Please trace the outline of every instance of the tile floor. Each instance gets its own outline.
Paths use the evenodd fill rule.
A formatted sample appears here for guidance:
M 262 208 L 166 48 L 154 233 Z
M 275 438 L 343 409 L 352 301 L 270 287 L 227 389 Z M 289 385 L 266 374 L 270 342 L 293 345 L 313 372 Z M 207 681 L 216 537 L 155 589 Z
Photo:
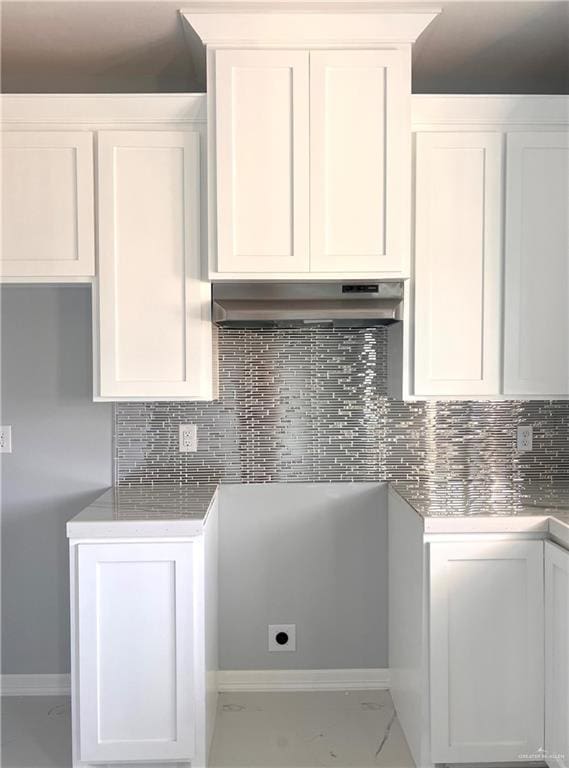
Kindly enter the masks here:
M 249 768 L 314 768 L 322 766 L 369 768 L 413 768 L 413 762 L 393 709 L 389 693 L 384 691 L 371 692 L 328 692 L 223 694 L 220 698 L 218 719 L 211 758 L 212 768 L 244 767 Z M 3 768 L 70 768 L 70 706 L 68 697 L 4 697 L 2 701 L 2 745 L 1 764 Z

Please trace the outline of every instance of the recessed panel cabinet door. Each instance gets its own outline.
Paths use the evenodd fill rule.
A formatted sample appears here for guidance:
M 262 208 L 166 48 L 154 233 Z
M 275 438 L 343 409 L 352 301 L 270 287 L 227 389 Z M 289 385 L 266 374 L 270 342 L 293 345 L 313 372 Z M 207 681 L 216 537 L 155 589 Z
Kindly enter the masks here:
M 94 272 L 94 199 L 93 132 L 47 131 L 8 131 L 2 133 L 2 250 L 0 268 L 2 275 L 14 277 L 41 277 L 92 276 Z
M 414 394 L 418 396 L 446 395 L 453 396 L 495 395 L 500 392 L 501 348 L 502 150 L 502 137 L 497 133 L 440 133 L 418 134 L 416 138 L 416 224 L 415 257 Z
M 196 131 L 103 131 L 98 136 L 99 180 L 99 202 L 98 359 L 101 397 L 203 399 L 211 398 L 211 330 L 209 322 L 210 287 L 200 279 L 200 138 Z
M 514 395 L 569 396 L 569 135 L 565 132 L 542 132 L 536 133 L 509 133 L 507 138 L 505 293 L 505 352 L 504 393 Z
M 410 254 L 410 71 L 407 51 L 311 51 L 310 56 L 310 162 L 311 272 L 354 272 L 408 274 Z
M 544 746 L 544 653 L 543 542 L 495 541 L 468 543 L 434 543 L 430 545 L 430 629 L 431 739 L 433 763 L 478 763 L 515 762 L 527 755 L 539 754 Z
M 545 652 L 546 666 L 546 717 L 545 721 L 546 745 L 546 757 L 548 765 L 560 768 L 569 768 L 569 552 L 550 542 L 545 543 L 545 593 L 546 597 L 545 616 L 546 640 Z
M 217 228 L 217 272 L 303 272 L 309 269 L 309 113 L 308 52 L 283 50 L 218 50 L 215 55 Z
M 192 543 L 152 543 L 137 544 L 83 544 L 78 546 L 79 684 L 80 759 L 85 762 L 108 762 L 154 760 L 191 760 L 194 754 L 195 729 L 193 696 L 192 577 Z

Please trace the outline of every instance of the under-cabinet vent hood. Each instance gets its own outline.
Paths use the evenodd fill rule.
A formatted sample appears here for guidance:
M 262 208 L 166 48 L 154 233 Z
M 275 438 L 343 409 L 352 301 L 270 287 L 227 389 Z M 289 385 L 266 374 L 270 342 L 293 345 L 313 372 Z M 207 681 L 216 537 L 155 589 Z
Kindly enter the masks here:
M 324 324 L 340 327 L 369 327 L 391 324 L 401 319 L 401 307 L 403 296 L 403 284 L 399 282 L 357 282 L 338 283 L 276 283 L 214 284 L 213 289 L 213 321 L 221 327 L 299 327 L 318 324 Z

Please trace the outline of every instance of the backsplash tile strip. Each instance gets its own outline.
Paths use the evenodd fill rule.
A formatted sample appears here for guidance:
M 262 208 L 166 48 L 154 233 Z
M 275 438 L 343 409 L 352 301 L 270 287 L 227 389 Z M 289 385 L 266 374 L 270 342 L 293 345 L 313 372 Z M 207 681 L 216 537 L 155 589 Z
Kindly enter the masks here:
M 404 403 L 387 398 L 387 334 L 385 329 L 335 329 L 316 327 L 308 329 L 225 329 L 218 331 L 220 400 L 210 403 L 164 402 L 119 403 L 115 408 L 115 475 L 117 484 L 134 486 L 195 482 L 347 481 L 394 480 L 432 485 L 444 480 L 479 484 L 487 499 L 509 496 L 526 483 L 569 483 L 569 401 Z M 178 426 L 181 422 L 198 424 L 198 453 L 181 455 L 178 450 Z M 534 426 L 534 451 L 523 454 L 516 450 L 516 426 L 525 422 Z

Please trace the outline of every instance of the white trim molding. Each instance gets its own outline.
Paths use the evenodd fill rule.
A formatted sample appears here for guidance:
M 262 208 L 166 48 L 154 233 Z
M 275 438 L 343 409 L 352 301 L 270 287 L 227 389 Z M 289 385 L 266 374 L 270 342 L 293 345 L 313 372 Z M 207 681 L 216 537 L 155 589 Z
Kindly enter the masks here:
M 0 97 L 0 103 L 2 110 L 2 123 L 5 130 L 10 130 L 14 125 L 31 124 L 101 125 L 106 124 L 198 123 L 206 124 L 206 94 L 182 93 L 171 94 L 8 94 Z
M 345 691 L 388 690 L 390 683 L 389 669 L 347 669 L 321 670 L 243 670 L 218 672 L 218 687 L 220 692 L 269 692 L 292 691 Z M 70 695 L 71 687 L 70 674 L 5 674 L 0 677 L 1 695 L 6 696 L 43 696 Z
M 259 44 L 266 45 L 278 44 L 320 46 L 339 44 L 392 44 L 413 43 L 440 12 L 441 7 L 433 5 L 386 5 L 375 0 L 357 0 L 353 2 L 340 2 L 334 0 L 242 0 L 204 0 L 191 3 L 180 12 L 205 44 L 214 46 Z
M 70 674 L 4 674 L 0 676 L 1 696 L 45 696 L 70 695 L 71 689 Z
M 453 94 L 442 95 L 422 94 L 413 94 L 411 98 L 412 131 L 488 129 L 493 128 L 499 130 L 520 130 L 535 128 L 546 130 L 556 129 L 569 123 L 569 95 L 501 95 L 497 94 L 483 95 Z
M 385 690 L 389 688 L 390 678 L 389 669 L 343 669 L 329 670 L 322 669 L 318 670 L 247 670 L 229 671 L 223 670 L 218 672 L 218 688 L 220 692 L 271 692 L 294 691 L 350 691 Z

